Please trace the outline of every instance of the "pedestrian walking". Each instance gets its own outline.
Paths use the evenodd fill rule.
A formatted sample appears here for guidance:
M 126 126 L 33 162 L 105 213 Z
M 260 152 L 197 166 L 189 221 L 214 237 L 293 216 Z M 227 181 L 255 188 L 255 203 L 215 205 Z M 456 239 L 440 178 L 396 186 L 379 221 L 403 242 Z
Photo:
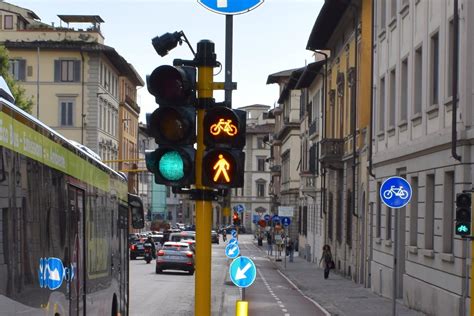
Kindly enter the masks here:
M 328 279 L 330 269 L 333 269 L 335 266 L 334 262 L 332 258 L 331 249 L 330 251 L 330 246 L 326 244 L 326 245 L 323 246 L 323 253 L 319 263 L 320 266 L 321 264 L 321 262 L 324 261 L 324 278 L 327 279 Z
M 292 239 L 290 239 L 288 243 L 287 248 L 289 256 L 289 262 L 293 262 L 294 254 L 295 246 L 294 248 L 294 243 Z
M 272 256 L 273 240 L 272 236 L 270 232 L 268 232 L 267 235 L 267 239 L 268 255 L 271 256 Z

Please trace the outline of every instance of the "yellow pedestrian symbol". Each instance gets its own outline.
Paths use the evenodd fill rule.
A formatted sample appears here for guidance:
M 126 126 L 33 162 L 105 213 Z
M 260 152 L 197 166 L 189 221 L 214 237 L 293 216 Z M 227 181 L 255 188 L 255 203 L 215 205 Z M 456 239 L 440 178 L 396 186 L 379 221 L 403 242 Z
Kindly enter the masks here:
M 222 175 L 225 179 L 226 182 L 230 182 L 230 179 L 227 170 L 229 170 L 230 166 L 228 162 L 223 156 L 222 154 L 219 154 L 219 159 L 215 164 L 212 169 L 217 171 L 216 172 L 213 179 L 214 182 L 217 182 L 220 176 Z

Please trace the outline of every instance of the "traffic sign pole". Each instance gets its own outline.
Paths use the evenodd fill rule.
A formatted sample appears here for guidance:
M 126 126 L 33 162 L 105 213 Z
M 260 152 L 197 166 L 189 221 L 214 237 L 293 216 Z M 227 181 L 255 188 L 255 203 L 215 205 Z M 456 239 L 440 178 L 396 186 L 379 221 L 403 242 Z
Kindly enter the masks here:
M 211 316 L 211 258 L 212 254 L 211 247 L 211 234 L 212 218 L 208 215 L 212 213 L 212 202 L 202 198 L 195 201 L 196 215 L 196 266 L 195 289 L 195 315 Z M 206 189 L 202 184 L 202 164 L 204 149 L 204 141 L 203 124 L 205 109 L 197 109 L 197 148 L 195 162 L 195 178 L 197 191 Z M 198 66 L 198 81 L 197 86 L 199 100 L 212 98 L 213 94 L 213 66 Z M 205 49 L 205 60 L 214 53 L 214 45 L 210 42 L 200 42 L 198 45 L 198 55 L 201 47 Z

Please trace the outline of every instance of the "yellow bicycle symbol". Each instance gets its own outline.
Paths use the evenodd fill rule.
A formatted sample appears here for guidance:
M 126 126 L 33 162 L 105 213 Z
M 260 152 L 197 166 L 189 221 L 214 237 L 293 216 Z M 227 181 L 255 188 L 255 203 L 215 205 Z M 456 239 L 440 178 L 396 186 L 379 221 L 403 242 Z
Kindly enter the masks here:
M 232 124 L 232 120 L 230 119 L 226 120 L 226 121 L 223 119 L 219 119 L 219 122 L 212 125 L 211 125 L 210 129 L 210 133 L 215 136 L 219 135 L 221 132 L 225 133 L 229 136 L 233 136 L 236 135 L 237 131 L 237 127 L 236 126 Z

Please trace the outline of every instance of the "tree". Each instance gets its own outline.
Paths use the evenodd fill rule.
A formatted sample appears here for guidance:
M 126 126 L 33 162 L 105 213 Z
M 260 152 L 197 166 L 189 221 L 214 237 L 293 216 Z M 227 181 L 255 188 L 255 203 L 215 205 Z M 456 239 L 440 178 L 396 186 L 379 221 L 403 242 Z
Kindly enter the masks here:
M 3 76 L 11 91 L 15 99 L 15 104 L 26 112 L 31 113 L 33 102 L 32 98 L 28 98 L 25 94 L 25 89 L 18 84 L 11 75 L 9 71 L 9 59 L 8 50 L 2 45 L 0 48 L 0 76 Z

